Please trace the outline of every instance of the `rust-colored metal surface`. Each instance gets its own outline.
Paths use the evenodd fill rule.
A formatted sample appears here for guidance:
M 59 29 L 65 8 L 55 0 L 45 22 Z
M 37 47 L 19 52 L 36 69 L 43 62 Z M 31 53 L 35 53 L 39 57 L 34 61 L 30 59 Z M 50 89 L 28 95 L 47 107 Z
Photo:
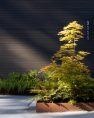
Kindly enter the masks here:
M 81 110 L 85 111 L 83 110 L 88 111 L 93 111 L 94 109 L 94 102 L 92 103 L 78 103 L 74 105 L 67 103 L 37 103 L 36 106 L 36 112 L 60 112 L 73 111 L 83 111 Z

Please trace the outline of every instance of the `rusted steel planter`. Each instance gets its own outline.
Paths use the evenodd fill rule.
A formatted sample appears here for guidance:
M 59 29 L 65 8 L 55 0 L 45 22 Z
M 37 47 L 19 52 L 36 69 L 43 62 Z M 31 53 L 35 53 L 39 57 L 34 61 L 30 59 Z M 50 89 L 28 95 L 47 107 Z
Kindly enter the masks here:
M 78 103 L 74 105 L 67 103 L 44 103 L 40 102 L 42 103 L 39 102 L 37 103 L 36 104 L 36 112 L 60 112 L 73 111 L 85 111 L 83 110 L 88 111 L 94 111 L 94 102 L 90 103 Z

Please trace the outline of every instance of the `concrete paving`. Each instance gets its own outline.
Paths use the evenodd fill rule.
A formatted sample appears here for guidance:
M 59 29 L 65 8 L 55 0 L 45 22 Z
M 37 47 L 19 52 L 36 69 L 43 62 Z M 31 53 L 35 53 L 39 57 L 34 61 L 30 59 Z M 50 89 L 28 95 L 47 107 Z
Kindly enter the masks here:
M 81 111 L 77 112 L 71 112 L 55 113 L 36 113 L 35 109 L 36 107 L 36 102 L 34 102 L 31 104 L 29 103 L 31 103 L 29 99 L 28 100 L 29 96 L 14 96 L 4 95 L 0 95 L 0 118 L 94 118 L 94 112 Z

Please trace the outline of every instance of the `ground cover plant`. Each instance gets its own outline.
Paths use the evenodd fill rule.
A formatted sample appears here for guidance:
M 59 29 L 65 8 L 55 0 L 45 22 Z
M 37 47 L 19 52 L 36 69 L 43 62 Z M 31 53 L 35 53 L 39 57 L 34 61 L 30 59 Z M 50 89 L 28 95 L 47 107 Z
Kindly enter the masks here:
M 0 93 L 3 94 L 7 94 L 22 95 L 29 95 L 30 94 L 29 90 L 34 87 L 34 86 L 37 82 L 38 72 L 34 70 L 31 70 L 31 71 L 21 74 L 16 72 L 10 73 L 7 78 L 3 79 L 0 79 Z

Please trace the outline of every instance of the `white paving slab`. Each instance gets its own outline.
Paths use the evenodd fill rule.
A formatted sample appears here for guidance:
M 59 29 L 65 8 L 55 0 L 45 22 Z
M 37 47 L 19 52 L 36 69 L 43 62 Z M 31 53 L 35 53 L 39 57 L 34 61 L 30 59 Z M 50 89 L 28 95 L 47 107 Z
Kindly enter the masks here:
M 77 112 L 71 112 L 55 113 L 36 113 L 35 109 L 36 105 L 36 102 L 34 102 L 31 104 L 30 105 L 30 100 L 28 100 L 29 96 L 14 96 L 4 95 L 0 95 L 0 118 L 94 118 L 94 112 L 81 111 Z M 29 104 L 30 108 L 28 106 Z

